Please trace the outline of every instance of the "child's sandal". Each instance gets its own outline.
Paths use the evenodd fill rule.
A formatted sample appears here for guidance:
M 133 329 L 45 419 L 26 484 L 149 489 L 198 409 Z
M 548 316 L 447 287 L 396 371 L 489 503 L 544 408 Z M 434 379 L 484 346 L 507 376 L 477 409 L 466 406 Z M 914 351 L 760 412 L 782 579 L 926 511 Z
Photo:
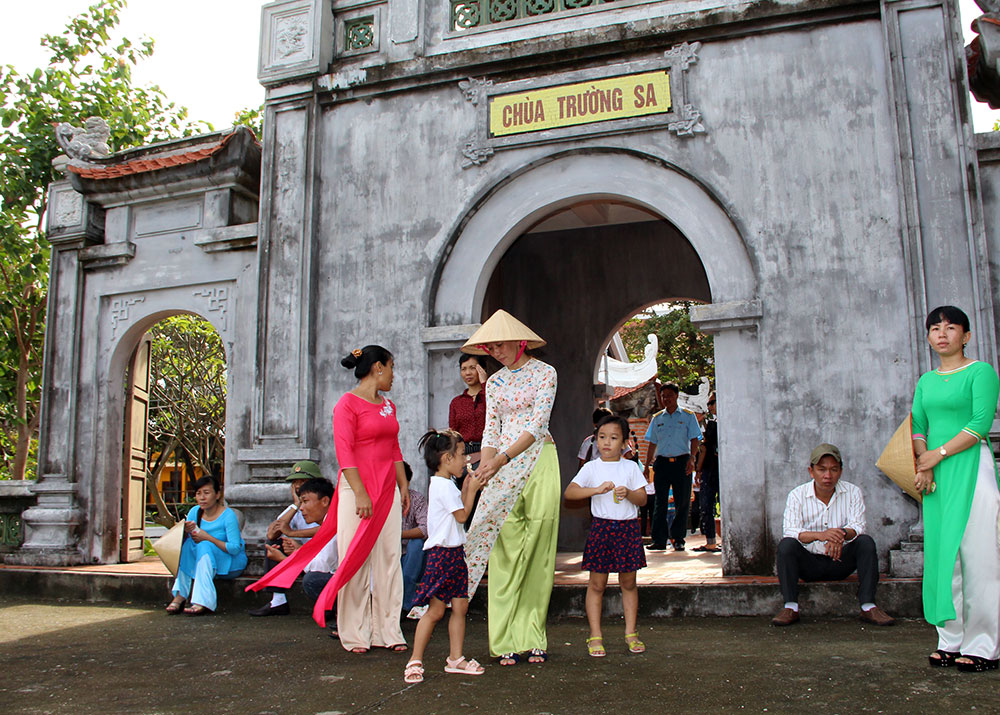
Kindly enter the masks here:
M 457 659 L 446 658 L 446 666 L 444 669 L 444 673 L 470 675 L 482 675 L 485 671 L 483 666 L 473 659 L 466 659 L 463 655 Z
M 645 645 L 638 637 L 638 632 L 624 635 L 630 653 L 638 654 L 639 653 L 644 653 L 646 649 Z
M 517 664 L 521 661 L 520 655 L 514 652 L 503 654 L 499 657 L 499 664 L 502 666 L 512 666 Z
M 412 660 L 406 664 L 404 672 L 404 682 L 411 684 L 419 683 L 423 681 L 424 677 L 423 676 L 424 670 L 422 666 L 422 661 L 418 660 Z
M 593 636 L 587 638 L 586 641 L 589 655 L 592 657 L 606 657 L 606 651 L 603 645 L 603 636 Z M 600 642 L 600 645 L 593 645 L 594 640 Z

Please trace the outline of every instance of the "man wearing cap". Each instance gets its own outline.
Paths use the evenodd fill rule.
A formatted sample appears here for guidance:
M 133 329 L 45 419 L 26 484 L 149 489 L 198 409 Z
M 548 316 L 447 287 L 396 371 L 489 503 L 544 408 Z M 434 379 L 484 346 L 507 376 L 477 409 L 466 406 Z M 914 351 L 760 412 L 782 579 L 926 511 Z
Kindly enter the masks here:
M 668 536 L 668 493 L 673 489 L 675 512 L 674 520 L 669 529 L 670 540 L 676 551 L 684 551 L 691 497 L 692 477 L 695 466 L 695 457 L 699 449 L 702 433 L 694 414 L 678 407 L 679 387 L 673 383 L 667 383 L 659 390 L 659 397 L 664 409 L 654 415 L 648 426 L 645 438 L 649 443 L 645 463 L 646 478 L 652 463 L 655 490 L 652 529 L 652 542 L 648 548 L 652 550 L 665 550 Z
M 288 553 L 283 544 L 283 539 L 292 539 L 300 544 L 312 537 L 319 529 L 320 524 L 307 522 L 299 509 L 300 504 L 298 489 L 310 478 L 324 478 L 317 464 L 307 459 L 294 464 L 286 479 L 290 486 L 293 502 L 268 527 L 266 534 L 265 547 L 270 546 L 279 548 Z M 269 603 L 248 612 L 250 616 L 259 617 L 286 615 L 290 613 L 286 595 L 288 589 L 268 587 L 273 596 Z M 274 567 L 278 561 L 266 556 L 266 572 Z M 292 545 L 288 543 L 287 548 L 292 550 Z
M 774 626 L 786 626 L 799 622 L 798 581 L 843 580 L 857 570 L 859 580 L 858 597 L 861 608 L 860 617 L 863 621 L 881 626 L 891 626 L 895 620 L 875 605 L 875 593 L 878 580 L 878 559 L 874 540 L 865 533 L 865 506 L 861 489 L 841 479 L 843 462 L 839 448 L 824 442 L 811 451 L 809 470 L 812 480 L 792 490 L 788 495 L 783 520 L 783 537 L 778 546 L 777 567 L 784 607 L 772 620 Z

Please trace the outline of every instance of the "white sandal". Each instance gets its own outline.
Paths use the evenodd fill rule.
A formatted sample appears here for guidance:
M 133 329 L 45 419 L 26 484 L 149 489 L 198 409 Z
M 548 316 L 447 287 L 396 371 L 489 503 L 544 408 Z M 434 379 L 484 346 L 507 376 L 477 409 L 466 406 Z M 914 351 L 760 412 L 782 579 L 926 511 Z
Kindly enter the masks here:
M 422 661 L 418 660 L 412 660 L 407 663 L 404 672 L 404 682 L 411 684 L 419 683 L 423 681 L 424 668 L 422 666 Z
M 476 675 L 482 675 L 485 671 L 483 666 L 473 659 L 466 659 L 463 655 L 459 658 L 455 660 L 446 657 L 446 666 L 443 672 L 453 674 Z

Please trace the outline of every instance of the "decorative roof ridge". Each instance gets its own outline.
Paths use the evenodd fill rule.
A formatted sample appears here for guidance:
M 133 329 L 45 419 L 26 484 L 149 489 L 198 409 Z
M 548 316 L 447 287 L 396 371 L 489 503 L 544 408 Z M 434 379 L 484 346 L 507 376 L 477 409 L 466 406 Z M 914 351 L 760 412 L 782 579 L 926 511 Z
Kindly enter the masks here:
M 233 138 L 240 134 L 249 134 L 251 141 L 260 146 L 252 130 L 244 126 L 236 126 L 229 129 L 177 140 L 172 140 L 128 150 L 111 155 L 98 162 L 90 160 L 72 160 L 67 167 L 68 171 L 87 179 L 109 179 L 194 163 L 207 159 L 225 148 Z

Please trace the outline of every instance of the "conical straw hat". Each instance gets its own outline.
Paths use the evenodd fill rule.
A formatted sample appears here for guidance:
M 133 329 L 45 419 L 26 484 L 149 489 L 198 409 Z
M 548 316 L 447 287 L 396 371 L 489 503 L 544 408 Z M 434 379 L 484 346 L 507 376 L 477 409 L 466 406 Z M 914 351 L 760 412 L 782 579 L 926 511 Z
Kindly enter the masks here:
M 488 354 L 479 346 L 485 343 L 508 341 L 527 341 L 527 348 L 532 349 L 544 346 L 547 342 L 510 314 L 502 309 L 497 311 L 475 331 L 461 349 L 464 353 L 484 355 Z
M 919 502 L 922 502 L 922 494 L 914 487 L 914 481 L 916 474 L 912 441 L 911 415 L 907 415 L 894 434 L 876 462 L 876 466 L 910 496 Z
M 173 576 L 177 575 L 184 533 L 184 522 L 182 519 L 172 527 L 160 538 L 153 542 L 152 547 Z

